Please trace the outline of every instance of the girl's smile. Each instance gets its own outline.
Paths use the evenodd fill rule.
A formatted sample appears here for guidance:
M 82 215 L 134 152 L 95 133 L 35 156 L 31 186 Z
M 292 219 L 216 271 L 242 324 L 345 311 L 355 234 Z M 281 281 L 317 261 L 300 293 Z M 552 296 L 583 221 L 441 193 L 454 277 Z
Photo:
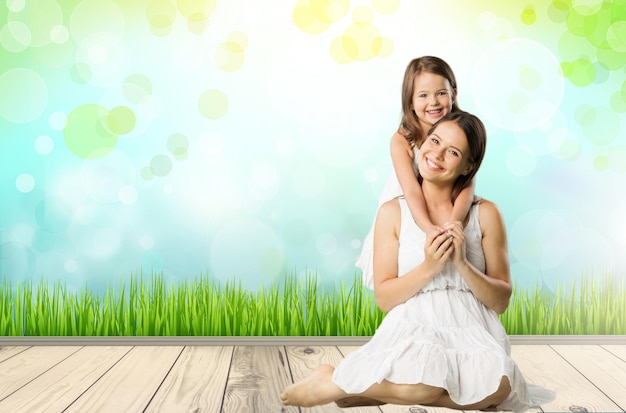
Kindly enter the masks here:
M 429 72 L 423 72 L 416 76 L 414 82 L 414 91 L 412 101 L 411 108 L 417 117 L 423 128 L 427 129 L 448 113 L 450 112 L 455 98 L 455 92 L 453 91 L 449 81 L 445 77 Z

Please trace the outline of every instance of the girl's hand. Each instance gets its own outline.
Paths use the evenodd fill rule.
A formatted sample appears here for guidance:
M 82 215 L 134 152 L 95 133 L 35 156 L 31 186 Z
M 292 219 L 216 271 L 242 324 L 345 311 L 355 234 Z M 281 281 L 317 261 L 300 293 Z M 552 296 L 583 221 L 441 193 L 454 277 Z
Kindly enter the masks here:
M 439 273 L 443 268 L 446 262 L 453 252 L 454 248 L 453 243 L 453 238 L 447 235 L 443 229 L 439 228 L 436 231 L 430 231 L 427 235 L 424 248 L 425 258 L 425 262 L 431 270 L 433 274 Z
M 466 251 L 465 234 L 464 234 L 462 222 L 458 221 L 448 222 L 443 225 L 444 234 L 449 237 L 452 241 L 453 245 L 453 251 L 451 255 L 451 261 L 455 267 L 460 268 L 461 265 L 465 263 L 466 259 Z

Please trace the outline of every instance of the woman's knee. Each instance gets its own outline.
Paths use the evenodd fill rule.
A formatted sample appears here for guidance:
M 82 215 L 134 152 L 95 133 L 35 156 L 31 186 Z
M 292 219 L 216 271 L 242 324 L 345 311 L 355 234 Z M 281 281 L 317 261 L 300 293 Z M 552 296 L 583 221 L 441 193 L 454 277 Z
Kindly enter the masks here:
M 511 391 L 511 386 L 508 377 L 503 376 L 501 380 L 500 384 L 496 392 L 487 398 L 492 405 L 498 405 L 502 403 L 509 395 Z

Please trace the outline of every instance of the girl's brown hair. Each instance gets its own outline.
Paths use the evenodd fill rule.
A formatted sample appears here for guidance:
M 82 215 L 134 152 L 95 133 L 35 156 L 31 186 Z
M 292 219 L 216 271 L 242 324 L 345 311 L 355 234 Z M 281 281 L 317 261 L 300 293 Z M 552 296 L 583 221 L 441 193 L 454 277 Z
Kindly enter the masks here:
M 423 135 L 423 130 L 419 123 L 419 119 L 411 108 L 414 91 L 414 84 L 416 76 L 424 72 L 436 74 L 441 76 L 448 80 L 453 91 L 456 92 L 457 86 L 455 75 L 449 65 L 443 60 L 437 57 L 431 56 L 422 56 L 411 61 L 408 65 L 405 71 L 402 87 L 402 117 L 400 125 L 400 132 L 407 140 L 411 146 L 420 146 Z M 460 110 L 454 98 L 451 113 Z

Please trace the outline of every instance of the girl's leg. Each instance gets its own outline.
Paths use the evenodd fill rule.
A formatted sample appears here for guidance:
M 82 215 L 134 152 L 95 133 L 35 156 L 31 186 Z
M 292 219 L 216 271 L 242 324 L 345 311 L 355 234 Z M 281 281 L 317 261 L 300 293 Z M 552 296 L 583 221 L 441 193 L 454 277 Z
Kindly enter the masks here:
M 371 386 L 361 394 L 349 395 L 338 387 L 332 380 L 334 368 L 328 365 L 322 365 L 317 368 L 308 376 L 302 380 L 286 388 L 280 397 L 284 405 L 294 405 L 306 407 L 325 404 L 352 396 L 360 396 L 367 399 L 388 403 L 407 405 L 418 404 L 429 405 L 440 399 L 445 392 L 441 388 L 419 384 L 397 384 L 386 381 Z

